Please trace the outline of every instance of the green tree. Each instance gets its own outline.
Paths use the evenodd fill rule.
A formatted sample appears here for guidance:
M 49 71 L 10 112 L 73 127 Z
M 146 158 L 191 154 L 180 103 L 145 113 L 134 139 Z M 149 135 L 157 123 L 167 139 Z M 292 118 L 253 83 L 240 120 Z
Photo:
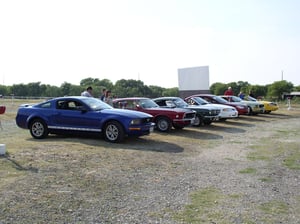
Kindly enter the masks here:
M 252 90 L 252 94 L 256 97 L 254 98 L 266 97 L 268 92 L 268 88 L 266 86 L 260 85 L 250 85 L 245 93 L 247 96 Z
M 9 94 L 9 88 L 7 86 L 1 85 L 0 86 L 0 95 L 5 96 Z
M 268 95 L 271 97 L 277 98 L 278 100 L 282 99 L 282 95 L 285 93 L 290 93 L 293 89 L 294 87 L 292 83 L 290 82 L 285 81 L 287 80 L 283 80 L 281 81 L 277 81 L 272 84 L 268 87 Z
M 46 85 L 46 90 L 45 88 L 44 95 L 42 96 L 51 97 L 58 97 L 63 95 L 61 90 L 62 89 L 56 86 Z
M 139 80 L 128 79 L 130 80 L 120 79 L 122 80 L 118 80 L 115 85 L 113 95 L 117 95 L 117 97 L 131 97 L 135 96 L 140 97 L 147 97 L 149 94 L 150 96 L 150 91 L 149 87 L 145 86 L 143 82 Z
M 11 89 L 11 93 L 9 94 L 12 94 L 16 96 L 29 96 L 28 92 L 28 88 L 27 85 L 21 84 L 16 84 L 12 85 Z
M 228 87 L 228 85 L 223 83 L 217 82 L 213 84 L 210 87 L 210 92 L 215 95 L 223 95 L 225 91 Z
M 72 84 L 70 83 L 65 82 L 61 85 L 60 89 L 61 87 L 61 90 L 62 96 L 66 96 L 70 95 L 71 89 Z
M 94 86 L 94 85 L 99 83 L 99 79 L 97 78 L 87 77 L 89 78 L 82 79 L 80 82 L 80 86 L 86 87 L 87 88 L 89 86 Z
M 161 86 L 156 86 L 150 85 L 149 87 L 151 91 L 151 94 L 148 96 L 151 98 L 155 98 L 161 96 L 163 96 L 164 88 L 160 87 Z
M 300 84 L 299 86 L 295 86 L 294 89 L 294 91 L 300 91 Z
M 42 90 L 40 84 L 40 82 L 31 82 L 33 83 L 29 83 L 25 86 L 27 89 L 27 95 L 30 96 L 38 97 L 42 95 Z
M 76 96 L 80 96 L 82 91 L 82 87 L 77 85 L 71 85 L 69 90 L 69 94 L 67 95 Z M 93 94 L 94 96 L 94 92 L 93 90 Z
M 242 81 L 238 81 L 237 84 L 237 90 L 236 95 L 240 94 L 238 93 L 240 92 L 244 92 L 242 93 L 247 94 L 249 92 L 248 88 L 249 90 L 250 83 Z
M 179 96 L 179 91 L 178 87 L 174 87 L 172 88 L 168 88 L 163 91 L 162 95 L 159 96 Z M 158 95 L 157 97 L 159 97 Z

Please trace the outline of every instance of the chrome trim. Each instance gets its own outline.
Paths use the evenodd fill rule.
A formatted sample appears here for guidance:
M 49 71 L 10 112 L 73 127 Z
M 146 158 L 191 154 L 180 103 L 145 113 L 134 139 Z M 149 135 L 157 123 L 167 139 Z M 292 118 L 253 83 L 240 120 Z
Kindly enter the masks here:
M 99 129 L 85 128 L 66 127 L 56 126 L 48 126 L 49 129 L 53 129 L 66 130 L 81 131 L 96 132 L 100 132 L 103 130 Z

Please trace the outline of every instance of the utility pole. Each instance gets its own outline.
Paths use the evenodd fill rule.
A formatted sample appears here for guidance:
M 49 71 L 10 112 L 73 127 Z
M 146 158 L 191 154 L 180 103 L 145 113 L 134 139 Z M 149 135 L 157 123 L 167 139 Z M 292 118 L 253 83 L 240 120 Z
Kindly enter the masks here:
M 283 69 L 281 72 L 281 81 L 283 81 Z

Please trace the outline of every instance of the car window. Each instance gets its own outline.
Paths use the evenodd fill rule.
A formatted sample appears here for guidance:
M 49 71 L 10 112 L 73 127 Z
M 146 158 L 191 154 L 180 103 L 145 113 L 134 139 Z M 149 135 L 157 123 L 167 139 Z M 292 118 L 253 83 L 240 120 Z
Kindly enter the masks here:
M 213 101 L 213 99 L 211 99 L 205 96 L 201 97 L 208 102 L 212 103 L 216 103 L 217 102 Z
M 231 97 L 233 102 L 242 102 L 242 99 L 238 97 L 234 96 Z
M 91 110 L 96 111 L 106 109 L 113 109 L 111 108 L 113 107 L 99 99 L 91 97 L 84 97 L 82 100 L 82 102 L 88 106 Z
M 127 108 L 127 101 L 116 101 L 118 102 L 114 102 L 113 104 L 115 108 L 118 108 L 123 109 Z
M 125 108 L 128 109 L 135 109 L 136 107 L 136 102 L 134 101 L 127 101 Z
M 60 110 L 67 109 L 67 102 L 64 100 L 58 100 L 56 106 L 56 108 Z
M 213 101 L 210 102 L 219 103 L 224 103 L 225 104 L 229 102 L 221 97 L 217 96 L 213 96 Z
M 155 102 L 160 106 L 166 106 L 166 101 L 164 100 L 156 100 Z
M 209 102 L 205 100 L 200 97 L 195 97 L 191 99 L 195 100 L 199 105 L 202 105 L 209 104 Z
M 61 100 L 63 101 L 58 101 L 57 104 L 57 109 L 70 110 L 81 110 L 82 108 L 82 104 L 80 102 L 73 100 L 68 100 L 70 101 Z
M 141 100 L 140 101 L 140 106 L 144 108 L 156 108 L 160 106 L 152 100 L 150 99 L 143 99 Z
M 50 108 L 51 106 L 51 102 L 45 102 L 47 103 L 40 104 L 40 108 Z
M 179 98 L 177 98 L 174 102 L 177 106 L 178 107 L 183 108 L 188 107 L 188 105 L 183 99 Z

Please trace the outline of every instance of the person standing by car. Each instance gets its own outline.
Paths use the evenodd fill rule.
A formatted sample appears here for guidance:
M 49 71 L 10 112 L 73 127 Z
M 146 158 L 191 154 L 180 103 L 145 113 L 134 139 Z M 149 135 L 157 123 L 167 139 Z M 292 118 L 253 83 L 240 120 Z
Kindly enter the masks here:
M 92 94 L 92 92 L 93 90 L 91 86 L 87 87 L 87 88 L 83 93 L 82 91 L 81 96 L 89 97 L 93 97 Z
M 112 106 L 113 106 L 113 98 L 111 94 L 111 91 L 109 90 L 108 89 L 105 93 L 105 97 L 103 99 L 104 102 Z
M 106 94 L 106 89 L 104 87 L 102 90 L 102 96 L 101 94 L 100 98 L 103 102 Z
M 245 94 L 241 91 L 238 96 L 239 97 L 243 100 L 244 100 Z
M 229 88 L 224 92 L 224 95 L 234 95 L 234 93 L 231 87 L 227 87 Z

